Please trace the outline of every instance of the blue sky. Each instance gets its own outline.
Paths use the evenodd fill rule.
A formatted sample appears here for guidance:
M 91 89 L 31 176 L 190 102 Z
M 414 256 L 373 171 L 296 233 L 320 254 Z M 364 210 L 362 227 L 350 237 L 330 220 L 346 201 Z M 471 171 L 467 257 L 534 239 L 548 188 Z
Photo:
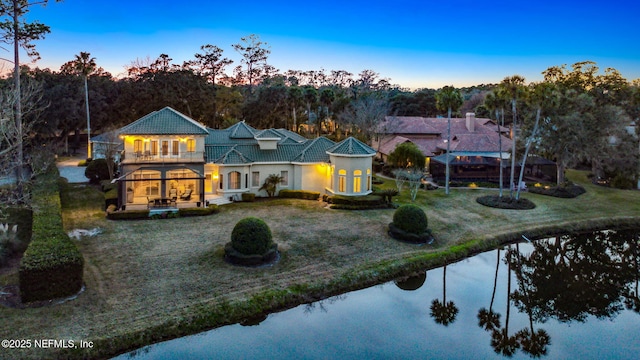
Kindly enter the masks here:
M 530 81 L 542 80 L 541 72 L 552 66 L 587 60 L 596 61 L 601 69 L 614 66 L 629 80 L 640 78 L 640 29 L 637 24 L 640 13 L 640 4 L 630 0 L 591 1 L 503 0 L 495 1 L 470 0 L 320 1 L 212 1 L 116 0 L 108 1 L 66 0 L 58 4 L 52 0 L 46 7 L 34 6 L 27 19 L 41 21 L 51 27 L 51 34 L 35 44 L 42 57 L 35 65 L 55 70 L 82 51 L 90 52 L 100 66 L 115 75 L 125 72 L 125 67 L 137 58 L 155 58 L 165 52 L 179 64 L 189 59 L 205 44 L 217 45 L 224 50 L 224 55 L 239 64 L 239 55 L 230 46 L 249 34 L 257 34 L 272 50 L 267 62 L 281 70 L 346 70 L 355 74 L 368 68 L 406 88 L 438 88 L 445 85 L 464 86 L 500 82 L 504 77 L 518 74 Z

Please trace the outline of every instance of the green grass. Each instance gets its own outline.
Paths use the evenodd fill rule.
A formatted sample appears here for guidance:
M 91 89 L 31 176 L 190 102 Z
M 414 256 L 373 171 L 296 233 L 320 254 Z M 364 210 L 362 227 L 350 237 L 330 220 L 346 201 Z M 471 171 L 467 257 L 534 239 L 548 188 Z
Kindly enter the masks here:
M 78 245 L 85 259 L 85 292 L 72 301 L 43 308 L 13 309 L 0 307 L 0 332 L 7 338 L 51 338 L 95 341 L 96 346 L 88 353 L 57 353 L 50 349 L 0 352 L 0 358 L 81 357 L 106 357 L 156 341 L 189 334 L 256 316 L 265 311 L 273 311 L 386 281 L 398 276 L 451 262 L 517 239 L 524 233 L 531 237 L 552 233 L 635 224 L 640 223 L 640 192 L 597 187 L 589 183 L 585 173 L 570 171 L 568 177 L 586 188 L 587 193 L 571 200 L 526 193 L 522 195 L 537 204 L 534 210 L 518 211 L 487 208 L 474 201 L 477 196 L 496 194 L 497 190 L 453 189 L 448 197 L 442 189 L 430 191 L 421 190 L 413 203 L 423 208 L 428 217 L 429 226 L 438 241 L 436 247 L 417 246 L 396 241 L 386 235 L 387 225 L 392 221 L 393 210 L 344 211 L 327 209 L 322 202 L 291 199 L 276 199 L 226 205 L 215 215 L 151 221 L 109 221 L 104 218 L 102 192 L 90 186 L 68 185 L 62 195 L 63 219 L 66 230 L 102 228 L 100 236 L 79 239 Z M 247 216 L 259 217 L 269 225 L 282 255 L 280 262 L 271 267 L 257 269 L 234 267 L 223 260 L 224 247 L 236 222 Z M 0 286 L 15 283 L 17 277 L 10 272 L 0 275 Z M 407 188 L 393 202 L 411 203 Z M 393 181 L 387 181 L 379 187 L 394 187 Z

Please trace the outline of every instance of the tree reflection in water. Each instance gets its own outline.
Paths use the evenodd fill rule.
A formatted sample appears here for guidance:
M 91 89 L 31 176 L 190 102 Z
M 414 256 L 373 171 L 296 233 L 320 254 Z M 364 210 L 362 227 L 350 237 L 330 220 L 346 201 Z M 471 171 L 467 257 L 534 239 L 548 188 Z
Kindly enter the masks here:
M 488 310 L 481 308 L 478 313 L 479 326 L 492 334 L 491 345 L 497 353 L 511 357 L 518 348 L 532 357 L 546 356 L 551 342 L 549 334 L 543 329 L 534 329 L 534 322 L 542 324 L 551 318 L 563 323 L 575 321 L 585 322 L 590 315 L 600 319 L 612 318 L 625 308 L 640 313 L 640 300 L 638 296 L 638 286 L 640 275 L 639 261 L 640 233 L 636 230 L 621 231 L 602 231 L 591 233 L 566 235 L 534 241 L 532 252 L 527 255 L 520 253 L 518 245 L 508 247 L 504 260 L 508 266 L 507 303 L 505 327 L 500 329 L 499 315 L 492 312 L 493 296 Z M 529 325 L 512 336 L 508 336 L 508 329 L 511 300 L 521 313 L 526 313 L 529 319 Z M 511 294 L 511 270 L 517 279 L 517 289 Z M 498 274 L 497 269 L 494 280 L 494 296 Z
M 442 325 L 447 326 L 455 321 L 458 311 L 458 309 L 452 300 L 447 302 L 446 297 L 446 264 L 443 268 L 443 299 L 441 303 L 437 298 L 433 300 L 430 308 L 431 312 L 431 316 L 434 318 L 435 322 Z

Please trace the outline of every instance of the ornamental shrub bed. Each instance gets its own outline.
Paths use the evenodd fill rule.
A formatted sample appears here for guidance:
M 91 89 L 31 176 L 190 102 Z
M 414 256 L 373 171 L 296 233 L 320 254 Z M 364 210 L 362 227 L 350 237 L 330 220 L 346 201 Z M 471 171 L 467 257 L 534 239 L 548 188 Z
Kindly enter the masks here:
M 514 198 L 504 196 L 500 197 L 496 195 L 491 195 L 487 196 L 478 197 L 476 200 L 479 204 L 490 207 L 503 209 L 518 210 L 528 210 L 533 209 L 537 206 L 534 203 L 527 199 L 521 198 L 517 200 Z
M 320 192 L 303 190 L 290 190 L 284 189 L 279 191 L 279 197 L 284 198 L 306 199 L 307 200 L 318 200 L 320 197 Z
M 272 234 L 268 225 L 261 219 L 254 217 L 248 217 L 241 220 L 235 225 L 231 235 L 231 241 L 225 245 L 225 257 L 230 263 L 248 266 L 253 266 L 260 265 L 277 259 L 277 244 L 272 241 Z
M 19 269 L 19 280 L 20 294 L 22 302 L 30 302 L 65 297 L 78 293 L 82 289 L 84 259 L 77 247 L 65 233 L 62 224 L 60 199 L 57 182 L 60 172 L 53 166 L 49 172 L 38 177 L 33 188 L 33 218 L 32 239 L 21 261 Z
M 585 189 L 578 185 L 572 184 L 565 186 L 557 186 L 548 188 L 540 187 L 531 187 L 527 190 L 531 193 L 533 193 L 550 196 L 562 198 L 574 198 L 582 194 L 586 193 Z

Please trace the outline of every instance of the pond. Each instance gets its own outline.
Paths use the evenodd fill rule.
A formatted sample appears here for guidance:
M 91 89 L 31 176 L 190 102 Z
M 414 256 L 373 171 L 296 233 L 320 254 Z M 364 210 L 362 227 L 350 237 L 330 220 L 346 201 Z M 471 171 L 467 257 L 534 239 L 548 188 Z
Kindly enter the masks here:
M 553 358 L 595 358 L 635 359 L 640 351 L 640 302 L 638 295 L 640 233 L 631 231 L 604 231 L 587 234 L 556 237 L 506 246 L 499 250 L 487 252 L 411 278 L 356 291 L 269 315 L 257 324 L 236 324 L 193 335 L 148 346 L 118 357 L 118 359 L 234 359 L 243 358 L 262 359 L 285 358 L 322 359 L 334 358 L 349 359 L 434 358 L 443 359 L 548 357 Z

